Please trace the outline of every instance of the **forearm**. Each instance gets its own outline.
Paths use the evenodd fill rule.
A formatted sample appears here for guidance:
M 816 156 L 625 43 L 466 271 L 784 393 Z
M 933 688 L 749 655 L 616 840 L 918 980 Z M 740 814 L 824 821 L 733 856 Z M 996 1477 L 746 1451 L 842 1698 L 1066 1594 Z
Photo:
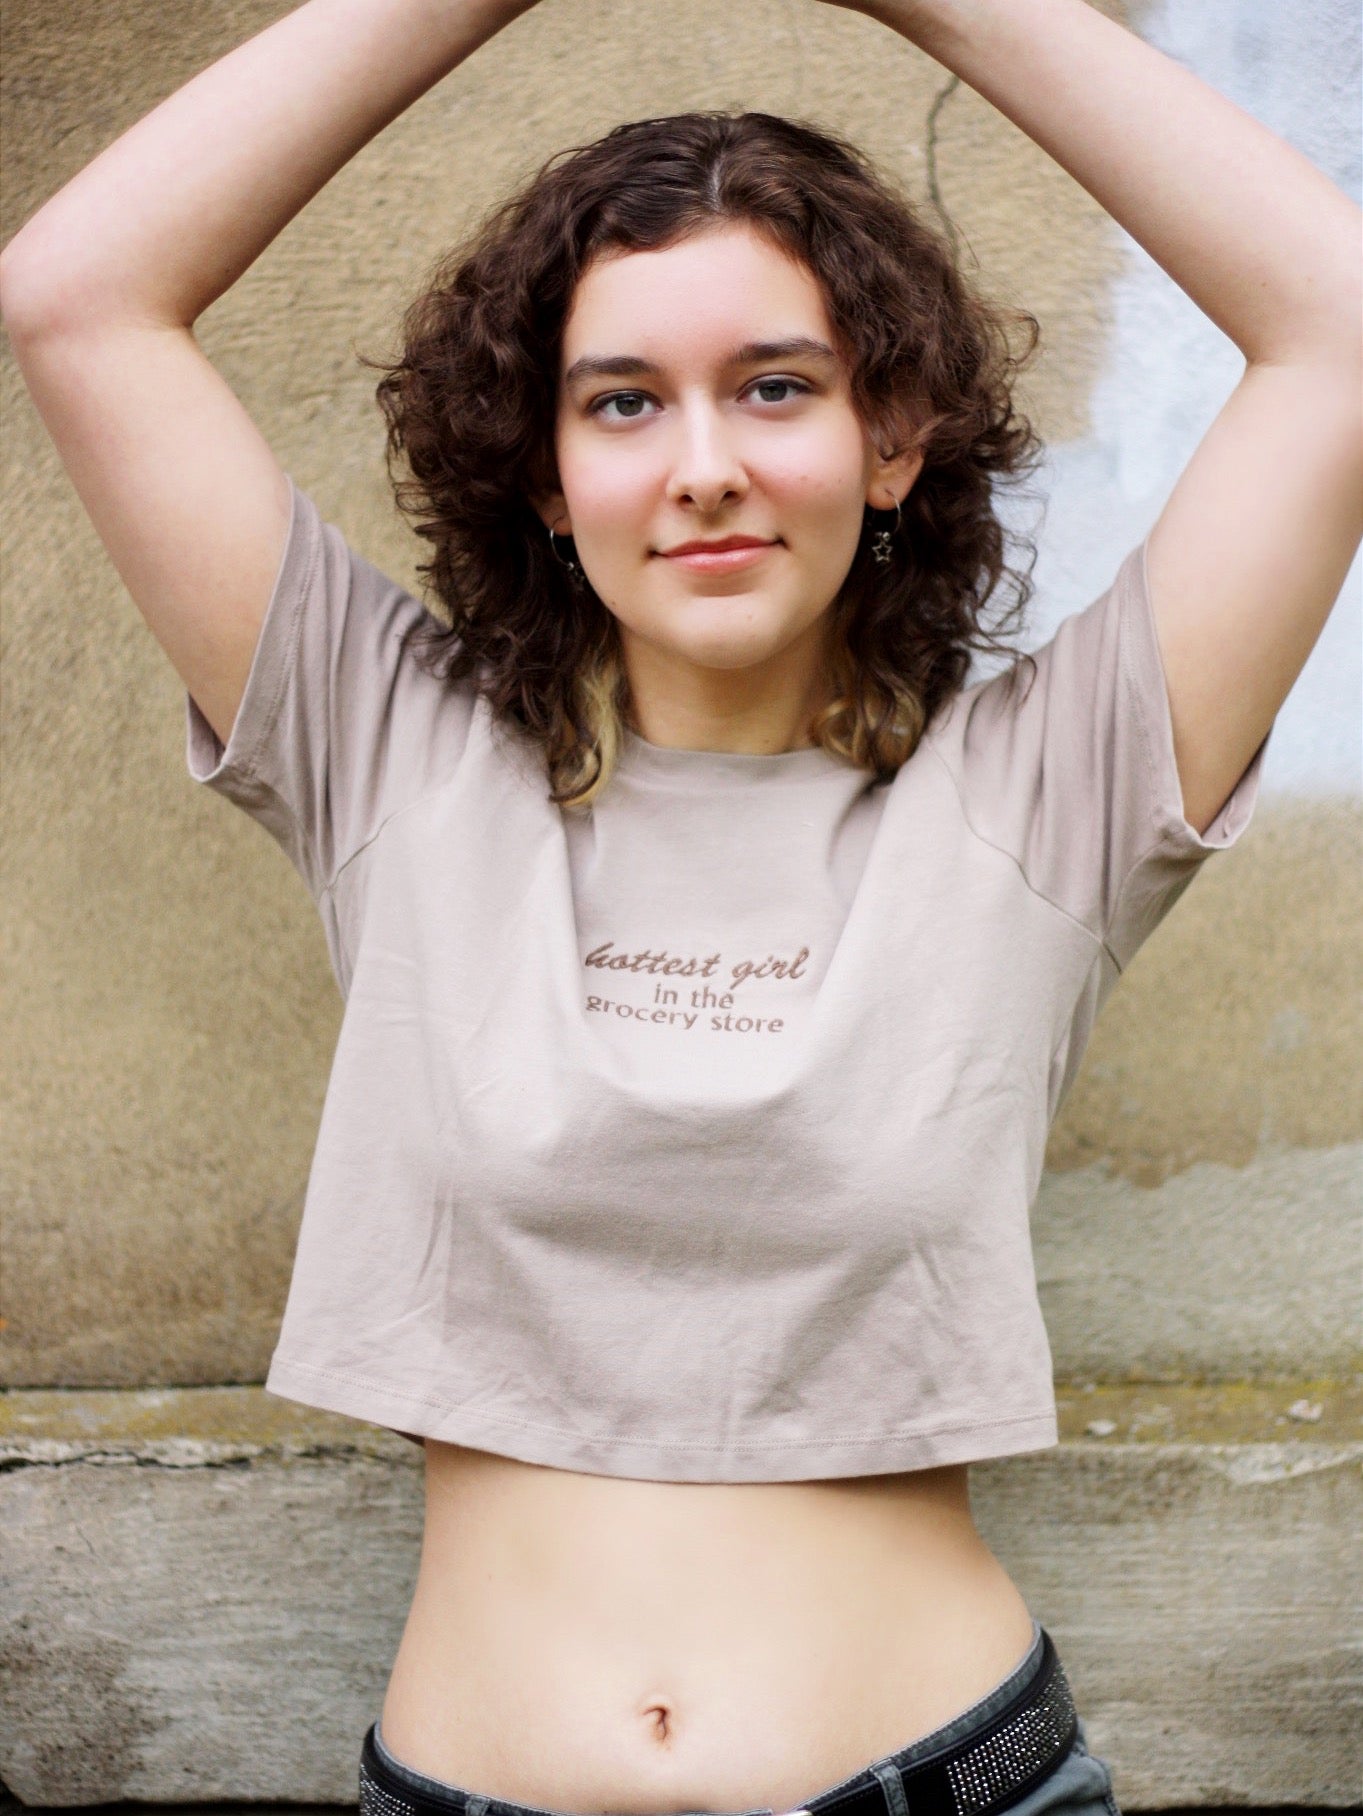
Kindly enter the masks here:
M 1363 223 L 1356 205 L 1304 156 L 1185 68 L 1082 0 L 867 0 L 864 9 L 919 45 L 992 103 L 1067 170 L 1157 262 L 1252 363 L 1347 359 L 1357 364 L 1363 285 Z
M 7 321 L 50 311 L 61 321 L 128 319 L 189 325 L 236 281 L 296 214 L 368 141 L 532 0 L 309 0 L 196 75 L 120 136 L 33 215 L 3 250 L 0 299 Z

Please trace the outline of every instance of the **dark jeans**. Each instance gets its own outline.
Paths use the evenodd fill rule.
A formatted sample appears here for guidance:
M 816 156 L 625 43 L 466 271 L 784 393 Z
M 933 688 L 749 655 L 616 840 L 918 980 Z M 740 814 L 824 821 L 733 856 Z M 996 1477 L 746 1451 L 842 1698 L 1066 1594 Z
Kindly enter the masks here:
M 1042 1628 L 1034 1622 L 1033 1643 L 1026 1656 L 999 1685 L 949 1722 L 894 1753 L 870 1763 L 850 1777 L 814 1792 L 798 1809 L 817 1815 L 828 1799 L 856 1790 L 880 1788 L 887 1816 L 912 1816 L 912 1803 L 896 1770 L 926 1762 L 948 1745 L 976 1734 L 1032 1680 L 1042 1663 Z M 433 1816 L 432 1807 L 466 1816 L 564 1816 L 563 1812 L 486 1796 L 434 1778 L 403 1764 L 386 1748 L 375 1722 L 365 1736 L 360 1773 L 360 1816 Z M 1088 1751 L 1081 1719 L 1073 1746 L 1048 1777 L 1008 1806 L 1008 1816 L 1042 1816 L 1043 1812 L 1066 1812 L 1070 1816 L 1120 1816 L 1108 1766 Z M 788 1816 L 763 1808 L 740 1816 Z M 691 1816 L 727 1816 L 723 1813 L 695 1812 Z

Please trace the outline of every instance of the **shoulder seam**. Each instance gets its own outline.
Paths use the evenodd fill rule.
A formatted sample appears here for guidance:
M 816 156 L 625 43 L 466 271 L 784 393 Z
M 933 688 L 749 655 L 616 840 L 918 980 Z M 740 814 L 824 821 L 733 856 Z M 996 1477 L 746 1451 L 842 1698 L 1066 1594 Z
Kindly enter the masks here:
M 331 878 L 321 892 L 322 896 L 330 894 L 339 882 L 343 874 L 379 837 L 385 828 L 396 818 L 412 809 L 447 785 L 453 778 L 458 766 L 455 770 L 433 782 L 410 800 L 405 801 L 391 809 L 374 828 L 336 867 Z
M 383 831 L 394 819 L 413 809 L 448 785 L 454 778 L 462 764 L 473 730 L 472 715 L 466 736 L 455 765 L 448 773 L 433 781 L 412 798 L 397 805 L 384 815 L 373 829 L 335 868 L 331 878 L 320 893 L 325 896 L 332 892 L 349 866 L 379 838 Z M 476 692 L 471 709 L 474 714 L 482 695 Z M 453 686 L 447 682 L 443 685 Z
M 973 823 L 957 778 L 950 765 L 931 741 L 924 740 L 935 759 L 948 776 L 960 806 L 962 817 L 971 835 L 981 843 L 1009 859 L 1013 863 L 1027 888 L 1031 893 L 1081 932 L 1109 957 L 1119 973 L 1122 968 L 1106 941 L 1061 905 L 1053 900 L 1033 884 L 1017 855 L 988 837 Z
M 409 800 L 401 802 L 384 815 L 368 835 L 335 866 L 330 880 L 325 884 L 322 895 L 330 894 L 353 861 L 376 841 L 386 827 L 399 815 L 413 808 L 448 784 L 462 763 L 473 728 L 473 718 L 482 695 L 475 680 L 473 685 L 469 725 L 454 768 L 447 774 L 432 782 Z M 431 676 L 437 685 L 453 694 L 458 684 L 446 678 Z M 410 592 L 407 597 L 412 599 L 428 617 L 433 616 Z M 404 641 L 403 656 L 405 660 L 414 660 Z M 399 634 L 401 641 L 406 634 Z

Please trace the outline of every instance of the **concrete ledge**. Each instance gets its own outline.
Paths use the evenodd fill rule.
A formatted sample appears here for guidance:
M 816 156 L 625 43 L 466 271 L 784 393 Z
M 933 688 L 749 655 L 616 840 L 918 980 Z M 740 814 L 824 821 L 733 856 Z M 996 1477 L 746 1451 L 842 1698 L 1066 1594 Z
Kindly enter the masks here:
M 0 1624 L 0 1778 L 26 1805 L 246 1801 L 353 1804 L 359 1739 L 379 1705 L 415 1578 L 421 1527 L 421 1453 L 403 1439 L 246 1388 L 13 1393 L 0 1396 L 0 1533 L 6 1562 Z M 1095 1750 L 1112 1761 L 1119 1800 L 1130 1810 L 1242 1804 L 1357 1805 L 1363 1774 L 1363 1693 L 1358 1662 L 1363 1603 L 1349 1541 L 1363 1513 L 1363 1390 L 1358 1382 L 1315 1382 L 1214 1386 L 1063 1387 L 1062 1442 L 1055 1450 L 975 1466 L 971 1482 L 979 1525 L 1061 1647 Z

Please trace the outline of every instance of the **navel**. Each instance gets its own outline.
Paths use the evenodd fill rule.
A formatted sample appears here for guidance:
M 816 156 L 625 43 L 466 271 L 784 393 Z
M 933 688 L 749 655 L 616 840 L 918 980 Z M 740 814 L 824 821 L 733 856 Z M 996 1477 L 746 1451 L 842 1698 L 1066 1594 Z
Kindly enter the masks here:
M 660 1745 L 666 1745 L 673 1739 L 675 1731 L 675 1708 L 666 1700 L 655 1696 L 648 1699 L 642 1710 L 643 1717 L 648 1727 L 649 1738 Z

